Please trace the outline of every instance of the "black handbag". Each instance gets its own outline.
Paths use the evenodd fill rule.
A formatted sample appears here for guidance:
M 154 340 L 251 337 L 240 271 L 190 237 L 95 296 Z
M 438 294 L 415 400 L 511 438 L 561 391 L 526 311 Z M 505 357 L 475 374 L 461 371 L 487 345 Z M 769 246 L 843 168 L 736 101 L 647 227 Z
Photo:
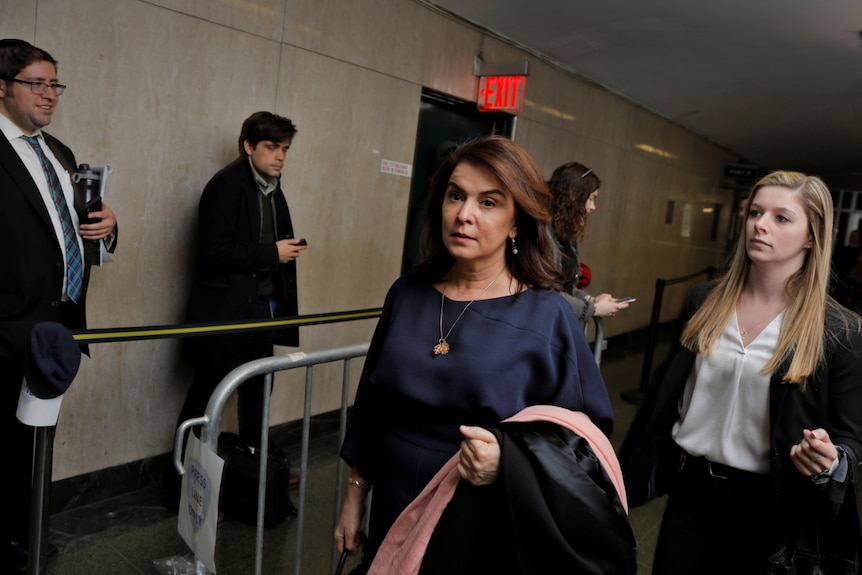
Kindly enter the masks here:
M 858 575 L 854 562 L 847 559 L 833 556 L 828 556 L 823 559 L 825 564 L 821 564 L 821 557 L 817 554 L 805 549 L 800 549 L 793 544 L 784 544 L 781 549 L 770 557 L 767 569 L 767 575 Z
M 855 562 L 844 555 L 855 556 L 846 545 L 857 548 L 858 536 L 854 493 L 850 491 L 846 500 L 847 505 L 825 506 L 812 505 L 812 511 L 803 522 L 797 526 L 795 534 L 787 538 L 779 550 L 769 557 L 766 573 L 770 575 L 857 575 Z M 848 514 L 839 519 L 839 512 L 843 507 Z M 851 535 L 847 541 L 842 541 L 840 535 Z M 829 548 L 825 549 L 821 546 L 821 541 L 826 541 Z M 845 524 L 841 520 L 848 521 L 850 525 Z M 855 533 L 841 533 L 849 530 Z
M 824 575 L 825 572 L 821 569 L 819 550 L 811 549 L 801 541 L 795 540 L 789 540 L 775 553 L 769 557 L 767 571 L 767 575 Z
M 225 462 L 221 488 L 220 507 L 226 517 L 252 525 L 257 525 L 257 512 L 260 460 L 260 451 L 250 445 L 238 434 L 227 432 L 221 432 L 218 441 L 218 454 Z M 269 442 L 266 475 L 266 490 L 263 526 L 268 529 L 281 523 L 290 515 L 296 514 L 296 509 L 289 496 L 290 472 L 290 460 L 285 450 Z

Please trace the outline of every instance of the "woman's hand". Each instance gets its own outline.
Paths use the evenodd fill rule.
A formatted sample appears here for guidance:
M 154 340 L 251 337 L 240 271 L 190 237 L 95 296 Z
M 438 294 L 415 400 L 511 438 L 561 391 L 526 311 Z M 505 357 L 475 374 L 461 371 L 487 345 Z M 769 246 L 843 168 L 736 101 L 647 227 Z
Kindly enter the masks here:
M 465 426 L 461 425 L 459 429 L 465 438 L 461 443 L 457 468 L 461 477 L 473 485 L 478 486 L 494 484 L 498 477 L 500 457 L 500 447 L 495 435 L 486 429 L 479 427 Z
M 617 301 L 611 294 L 604 293 L 593 298 L 595 309 L 594 315 L 600 317 L 613 316 L 616 312 L 628 307 L 630 303 Z
M 352 485 L 348 485 L 339 520 L 335 528 L 334 537 L 339 553 L 346 549 L 352 554 L 356 553 L 367 537 L 360 529 L 365 510 L 367 492 Z M 359 477 L 355 472 L 350 477 Z
M 831 441 L 827 432 L 821 428 L 813 430 L 803 430 L 803 438 L 799 443 L 791 447 L 790 455 L 796 469 L 802 474 L 807 476 L 818 475 L 830 470 L 834 462 L 838 457 L 838 450 Z

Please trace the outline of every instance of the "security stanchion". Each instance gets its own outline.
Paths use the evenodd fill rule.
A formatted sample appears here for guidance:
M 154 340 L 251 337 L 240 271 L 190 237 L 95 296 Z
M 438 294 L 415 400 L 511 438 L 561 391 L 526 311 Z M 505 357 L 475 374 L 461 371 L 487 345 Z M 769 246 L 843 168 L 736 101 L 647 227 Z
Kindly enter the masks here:
M 16 414 L 21 423 L 35 427 L 34 459 L 31 489 L 30 527 L 28 548 L 27 575 L 45 575 L 47 571 L 47 555 L 50 511 L 50 493 L 52 476 L 53 442 L 63 395 L 76 376 L 81 360 L 81 350 L 68 329 L 59 323 L 44 322 L 36 325 L 31 333 L 30 352 L 24 367 L 24 378 Z
M 52 475 L 53 443 L 56 426 L 37 427 L 35 435 L 34 467 L 31 494 L 31 521 L 29 537 L 27 575 L 44 575 L 47 571 L 47 558 L 50 506 L 50 491 Z
M 657 338 L 665 286 L 691 280 L 702 274 L 706 274 L 710 280 L 714 278 L 718 270 L 711 266 L 703 270 L 689 275 L 669 280 L 658 278 L 655 285 L 655 292 L 646 348 L 639 387 L 635 389 L 621 392 L 621 397 L 628 402 L 639 406 L 643 404 L 652 373 L 652 364 Z

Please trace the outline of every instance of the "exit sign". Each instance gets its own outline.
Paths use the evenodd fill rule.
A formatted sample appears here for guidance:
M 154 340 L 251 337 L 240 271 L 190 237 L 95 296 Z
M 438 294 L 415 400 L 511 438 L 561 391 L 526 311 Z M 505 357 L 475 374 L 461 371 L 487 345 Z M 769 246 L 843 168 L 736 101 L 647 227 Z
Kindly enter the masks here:
M 527 77 L 520 75 L 512 75 L 508 76 L 480 76 L 478 102 L 478 110 L 485 111 L 517 113 L 522 111 Z

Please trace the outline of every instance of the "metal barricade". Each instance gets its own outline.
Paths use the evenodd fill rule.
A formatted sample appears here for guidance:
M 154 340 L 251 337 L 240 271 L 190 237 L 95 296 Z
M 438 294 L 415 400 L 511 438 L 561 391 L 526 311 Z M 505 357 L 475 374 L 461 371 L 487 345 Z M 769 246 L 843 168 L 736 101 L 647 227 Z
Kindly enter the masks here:
M 339 438 L 341 443 L 345 435 L 350 381 L 350 360 L 367 354 L 369 343 L 363 343 L 344 347 L 307 353 L 301 352 L 258 359 L 244 364 L 231 371 L 218 385 L 211 396 L 203 416 L 184 421 L 178 426 L 174 448 L 174 466 L 182 476 L 184 472 L 182 456 L 186 435 L 193 427 L 201 426 L 201 442 L 213 452 L 217 452 L 217 444 L 223 412 L 229 398 L 243 382 L 255 376 L 264 375 L 263 425 L 260 451 L 261 457 L 258 493 L 255 556 L 255 575 L 261 575 L 262 571 L 266 472 L 268 450 L 270 398 L 274 372 L 306 366 L 304 413 L 302 423 L 299 491 L 298 496 L 296 555 L 294 572 L 299 575 L 302 556 L 302 544 L 305 519 L 305 498 L 307 485 L 313 369 L 316 364 L 344 361 Z M 339 459 L 336 490 L 339 494 L 343 491 L 344 462 Z M 337 497 L 333 521 L 337 521 L 340 501 Z
M 339 425 L 339 445 L 345 437 L 349 396 L 351 359 L 367 355 L 369 342 L 338 348 L 306 353 L 300 352 L 263 358 L 240 365 L 225 376 L 211 395 L 203 416 L 186 420 L 178 426 L 175 438 L 173 462 L 176 469 L 181 475 L 185 472 L 182 456 L 187 435 L 194 427 L 201 426 L 201 443 L 216 453 L 223 413 L 230 396 L 247 380 L 256 376 L 264 375 L 264 397 L 260 448 L 261 458 L 258 491 L 255 555 L 255 575 L 261 575 L 262 571 L 267 456 L 268 456 L 270 401 L 273 382 L 273 373 L 302 367 L 306 368 L 305 394 L 301 436 L 300 479 L 298 488 L 296 553 L 293 571 L 299 575 L 301 567 L 309 452 L 311 407 L 314 365 L 343 361 L 342 390 Z M 608 342 L 604 339 L 602 318 L 595 317 L 595 341 L 593 349 L 595 360 L 600 365 L 602 351 Z M 342 493 L 344 486 L 344 462 L 339 458 L 337 464 L 336 493 Z M 340 509 L 340 498 L 336 498 L 333 523 L 337 522 Z M 337 557 L 333 550 L 331 561 L 335 565 Z M 203 566 L 199 564 L 197 568 L 202 572 Z
M 594 315 L 593 319 L 595 324 L 595 338 L 593 346 L 593 354 L 597 365 L 601 365 L 602 352 L 607 348 L 607 341 L 604 336 L 603 318 Z M 585 335 L 588 335 L 589 329 L 589 323 L 585 327 Z

